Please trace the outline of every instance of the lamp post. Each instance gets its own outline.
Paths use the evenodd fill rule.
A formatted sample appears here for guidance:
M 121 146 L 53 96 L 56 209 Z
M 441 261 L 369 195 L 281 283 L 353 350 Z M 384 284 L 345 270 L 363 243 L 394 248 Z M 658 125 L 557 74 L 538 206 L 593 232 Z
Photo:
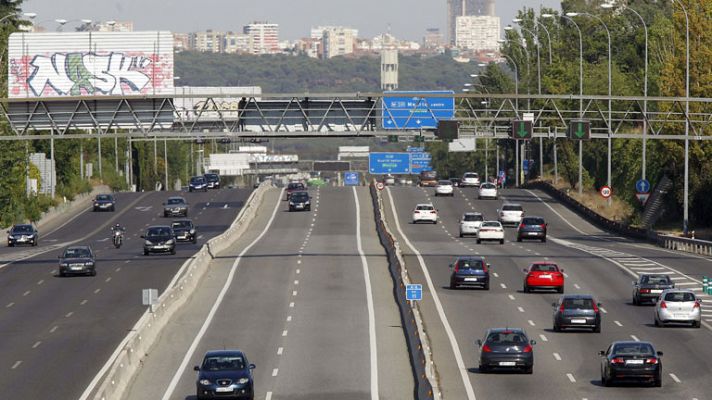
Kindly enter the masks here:
M 579 53 L 580 57 L 579 68 L 579 76 L 580 80 L 579 87 L 580 106 L 579 117 L 583 118 L 583 54 L 582 33 L 577 23 L 571 18 L 562 14 L 560 17 L 571 22 L 575 27 L 579 36 Z M 582 193 L 582 141 L 579 141 L 579 162 L 578 185 L 578 192 L 580 196 Z M 554 18 L 554 14 L 541 14 L 542 18 Z
M 582 16 L 590 17 L 597 20 L 604 28 L 606 32 L 608 41 L 608 122 L 607 127 L 608 132 L 607 145 L 608 149 L 607 160 L 607 186 L 612 187 L 611 169 L 612 159 L 612 108 L 611 110 L 612 104 L 612 65 L 611 42 L 611 37 L 610 32 L 607 26 L 601 18 L 595 15 L 588 13 L 577 13 L 571 12 L 566 15 L 571 17 Z M 612 203 L 612 199 L 610 196 L 607 201 L 609 207 Z
M 531 78 L 530 71 L 530 63 L 528 51 L 524 45 L 518 42 L 507 39 L 499 39 L 498 42 L 503 44 L 504 43 L 510 43 L 515 44 L 519 46 L 523 49 L 526 58 L 527 70 L 527 80 L 529 81 L 527 85 L 527 94 L 530 95 L 530 82 L 531 84 L 530 76 Z M 530 100 L 531 99 L 527 98 L 527 110 L 530 110 Z M 503 28 L 507 31 L 514 29 L 510 26 Z
M 509 60 L 513 64 L 514 68 L 515 84 L 515 113 L 518 118 L 519 116 L 519 107 L 518 109 L 519 92 L 518 88 L 519 86 L 518 73 L 519 69 L 514 59 L 506 54 L 502 53 L 502 56 Z M 516 144 L 515 147 L 515 186 L 519 187 L 519 140 L 515 140 Z M 501 42 L 503 41 L 499 40 Z
M 686 99 L 685 103 L 685 140 L 684 163 L 684 188 L 683 211 L 683 231 L 686 236 L 688 234 L 689 226 L 689 205 L 688 201 L 689 193 L 689 102 L 690 94 L 689 90 L 690 74 L 690 54 L 689 31 L 689 16 L 685 7 L 680 0 L 670 0 L 673 4 L 677 1 L 684 13 L 686 22 L 686 76 L 685 95 Z

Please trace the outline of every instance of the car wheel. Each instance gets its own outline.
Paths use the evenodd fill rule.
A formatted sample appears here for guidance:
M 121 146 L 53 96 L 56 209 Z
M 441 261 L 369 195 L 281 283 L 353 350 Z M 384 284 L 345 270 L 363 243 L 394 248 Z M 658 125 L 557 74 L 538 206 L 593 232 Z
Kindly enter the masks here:
M 12 243 L 8 243 L 8 247 L 14 247 L 14 244 Z
M 541 241 L 542 243 L 546 243 L 547 239 L 546 241 L 546 237 L 542 238 Z
M 194 244 L 198 243 L 197 242 L 197 238 L 193 237 L 192 242 Z
M 432 224 L 437 224 L 437 221 L 432 221 Z
M 61 277 L 65 277 L 65 273 L 61 271 L 59 271 L 58 276 Z
M 171 255 L 175 255 L 176 253 L 175 246 L 170 252 Z
M 479 369 L 478 367 L 480 373 L 489 373 L 489 367 L 488 367 L 484 365 L 479 365 Z
M 553 328 L 554 331 L 557 332 L 561 332 L 561 328 L 559 324 L 554 323 Z
M 478 200 L 481 200 L 483 198 L 480 196 L 478 196 Z
M 516 242 L 522 242 L 522 238 L 518 236 L 516 240 L 518 241 Z
M 500 245 L 503 245 L 504 243 L 504 239 L 501 239 L 500 241 Z
M 640 305 L 640 303 L 637 297 L 638 296 L 633 296 L 632 300 L 632 304 L 636 306 Z
M 593 332 L 596 333 L 600 333 L 601 331 L 601 323 L 599 323 L 593 328 Z
M 149 255 L 149 251 L 145 250 L 144 251 L 144 256 L 148 256 Z
M 90 276 L 96 276 L 97 272 L 96 274 L 96 270 L 92 270 L 90 274 Z
M 166 213 L 164 213 L 163 217 L 164 215 L 164 218 L 167 218 L 169 215 Z
M 36 247 L 38 245 L 37 241 L 34 241 L 32 244 L 33 247 Z
M 523 288 L 523 292 L 525 293 L 529 293 L 530 291 L 529 287 L 526 285 L 524 285 Z
M 656 316 L 654 319 L 654 324 L 656 327 L 660 327 L 660 322 Z
M 451 280 L 449 287 L 449 288 L 453 290 L 456 289 L 457 289 L 457 285 L 453 282 Z
M 701 321 L 693 321 L 692 326 L 694 328 L 700 328 L 701 326 Z
M 558 288 L 557 291 L 559 293 L 564 293 L 564 286 L 562 286 Z
M 477 239 L 476 243 L 479 244 L 481 244 L 481 240 L 479 239 Z
M 654 386 L 657 387 L 661 387 L 662 385 L 662 381 L 661 377 L 656 377 L 654 381 Z
M 602 374 L 601 379 L 602 384 L 606 387 L 610 387 L 612 382 L 611 381 L 611 380 L 606 378 L 605 375 Z
M 459 235 L 460 238 L 463 238 L 464 236 L 461 232 Z

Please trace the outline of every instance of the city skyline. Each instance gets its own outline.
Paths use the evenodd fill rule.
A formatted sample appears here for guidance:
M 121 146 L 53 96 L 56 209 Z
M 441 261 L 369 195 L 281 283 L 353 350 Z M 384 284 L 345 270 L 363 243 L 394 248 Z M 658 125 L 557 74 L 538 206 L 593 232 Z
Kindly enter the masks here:
M 36 23 L 53 28 L 53 20 L 59 18 L 70 20 L 91 19 L 96 21 L 117 20 L 132 20 L 136 30 L 169 30 L 173 32 L 192 32 L 210 29 L 222 31 L 240 31 L 242 26 L 254 21 L 266 21 L 280 25 L 280 40 L 293 40 L 309 36 L 311 27 L 322 25 L 340 25 L 358 29 L 360 37 L 371 37 L 389 31 L 398 38 L 421 41 L 427 28 L 439 28 L 442 33 L 447 33 L 447 0 L 390 0 L 386 3 L 374 0 L 363 0 L 357 4 L 339 4 L 326 0 L 264 0 L 257 2 L 226 0 L 204 0 L 197 10 L 193 1 L 172 0 L 172 12 L 166 12 L 165 3 L 154 0 L 124 0 L 104 3 L 91 0 L 26 0 L 22 7 L 25 11 L 37 13 Z M 560 9 L 560 0 L 498 0 L 495 4 L 497 16 L 501 17 L 501 25 L 505 27 L 523 6 L 537 9 L 541 6 Z M 409 12 L 417 6 L 419 13 Z

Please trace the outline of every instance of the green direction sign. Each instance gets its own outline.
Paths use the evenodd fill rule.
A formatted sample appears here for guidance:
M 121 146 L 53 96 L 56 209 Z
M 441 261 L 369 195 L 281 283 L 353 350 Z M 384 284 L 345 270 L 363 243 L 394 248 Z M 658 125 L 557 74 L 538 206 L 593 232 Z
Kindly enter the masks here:
M 513 139 L 524 140 L 528 140 L 532 139 L 533 130 L 533 126 L 532 121 L 524 120 L 512 120 L 512 127 L 510 137 Z
M 569 139 L 578 140 L 590 140 L 590 120 L 571 120 L 568 127 L 568 135 Z

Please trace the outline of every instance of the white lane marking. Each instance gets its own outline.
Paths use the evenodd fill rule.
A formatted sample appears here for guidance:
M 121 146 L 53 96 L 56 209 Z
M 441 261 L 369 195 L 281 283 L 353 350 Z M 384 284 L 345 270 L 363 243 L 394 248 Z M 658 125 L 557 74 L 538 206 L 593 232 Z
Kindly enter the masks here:
M 465 365 L 463 359 L 457 340 L 446 316 L 443 307 L 431 278 L 429 271 L 421 254 L 410 241 L 402 230 L 395 205 L 393 200 L 393 196 L 388 186 L 385 190 L 387 191 L 391 208 L 395 221 L 396 228 L 406 244 L 413 252 L 418 260 L 424 275 L 430 293 L 441 321 L 448 337 L 467 396 L 468 400 L 476 400 L 474 390 L 470 379 L 468 370 Z
M 233 263 L 225 283 L 200 329 L 186 353 L 180 365 L 173 376 L 161 400 L 166 400 L 170 399 L 178 384 L 178 383 L 193 355 L 198 345 L 202 339 L 211 323 L 225 296 L 233 282 L 237 267 L 243 256 L 258 242 L 266 235 L 274 220 L 281 205 L 281 201 L 278 201 L 273 210 L 271 217 L 262 231 L 250 244 L 243 249 Z M 86 400 L 91 391 L 88 389 L 93 389 L 91 385 L 79 400 Z M 281 189 L 279 198 L 281 198 L 284 189 Z
M 675 285 L 678 286 L 689 286 L 698 285 L 698 283 L 694 282 L 675 282 Z M 681 278 L 684 279 L 686 278 Z
M 80 305 L 84 305 L 89 301 L 85 299 L 81 301 L 80 304 Z
M 11 307 L 16 303 L 13 302 L 11 302 L 7 304 L 6 307 L 6 308 L 10 308 Z
M 294 302 L 290 302 L 289 306 L 290 308 L 294 308 L 295 304 Z
M 614 322 L 617 326 L 621 327 L 623 326 L 619 321 L 615 320 Z
M 13 370 L 19 367 L 22 363 L 22 362 L 23 361 L 19 360 L 17 361 L 12 365 L 11 369 L 13 369 Z
M 28 290 L 29 291 L 27 291 L 23 293 L 23 297 L 24 297 L 30 294 L 32 292 Z
M 366 290 L 366 300 L 368 313 L 369 335 L 370 358 L 371 400 L 379 400 L 377 345 L 375 321 L 375 311 L 367 259 L 362 246 L 361 227 L 361 213 L 358 195 L 355 187 L 352 187 L 355 204 L 356 216 L 356 246 L 361 260 L 365 286 Z
M 578 284 L 574 284 L 574 287 L 577 289 L 581 289 L 581 288 Z
M 599 307 L 600 311 L 605 314 L 607 314 L 607 310 L 605 308 L 601 307 Z
M 283 347 L 279 347 L 277 351 L 277 355 L 282 355 L 283 353 L 283 349 L 284 351 Z
M 536 325 L 532 320 L 528 320 L 528 324 L 531 326 L 536 326 Z
M 681 383 L 681 381 L 675 374 L 671 373 L 669 373 L 669 376 L 677 383 Z
M 115 272 L 119 272 L 121 269 L 121 267 L 117 267 L 115 270 Z
M 499 285 L 503 288 L 501 289 L 505 289 L 508 287 L 503 283 L 502 283 Z
M 634 335 L 630 335 L 630 336 L 633 340 L 637 342 L 641 340 L 640 339 Z
M 567 373 L 566 375 L 568 379 L 569 379 L 571 383 L 575 383 L 576 381 L 575 377 L 571 373 Z
M 543 334 L 541 334 L 539 335 L 541 340 L 544 342 L 548 342 L 548 338 Z
M 302 260 L 297 260 L 297 264 L 301 264 L 302 262 Z
M 526 312 L 525 311 L 520 305 L 518 308 L 517 306 L 518 311 L 522 313 Z
M 40 341 L 38 341 L 34 343 L 32 347 L 34 349 L 40 346 L 42 342 Z
M 286 321 L 288 322 L 292 321 L 292 316 L 290 315 L 291 316 L 287 316 Z
M 555 360 L 560 361 L 562 360 L 561 356 L 557 353 L 553 353 L 553 358 L 554 356 Z
M 58 326 L 53 326 L 50 330 L 50 331 L 48 332 L 53 333 L 58 329 Z
M 273 369 L 272 373 L 272 377 L 276 377 L 278 374 L 278 369 L 276 368 L 274 369 Z
M 296 296 L 298 292 L 296 291 L 292 291 L 292 296 Z
M 94 290 L 94 293 L 97 294 L 101 291 L 101 288 L 96 288 L 98 289 Z
M 44 282 L 44 280 L 41 280 L 37 282 L 37 285 L 42 285 Z
M 123 262 L 126 263 L 126 264 L 131 262 L 131 260 L 127 260 Z
M 515 297 L 513 295 L 509 294 L 508 297 L 510 300 L 515 300 Z
M 493 271 L 493 276 L 497 278 L 499 277 L 498 273 L 494 272 Z
M 105 280 L 106 283 L 107 281 L 107 283 L 111 281 L 112 278 L 111 277 L 107 277 Z
M 300 274 L 300 269 L 297 269 L 296 272 L 296 274 Z
M 74 313 L 75 312 L 67 312 L 69 313 L 65 314 L 65 318 L 67 318 L 71 317 Z
M 294 285 L 299 285 L 299 281 L 297 280 L 295 280 L 294 283 Z

